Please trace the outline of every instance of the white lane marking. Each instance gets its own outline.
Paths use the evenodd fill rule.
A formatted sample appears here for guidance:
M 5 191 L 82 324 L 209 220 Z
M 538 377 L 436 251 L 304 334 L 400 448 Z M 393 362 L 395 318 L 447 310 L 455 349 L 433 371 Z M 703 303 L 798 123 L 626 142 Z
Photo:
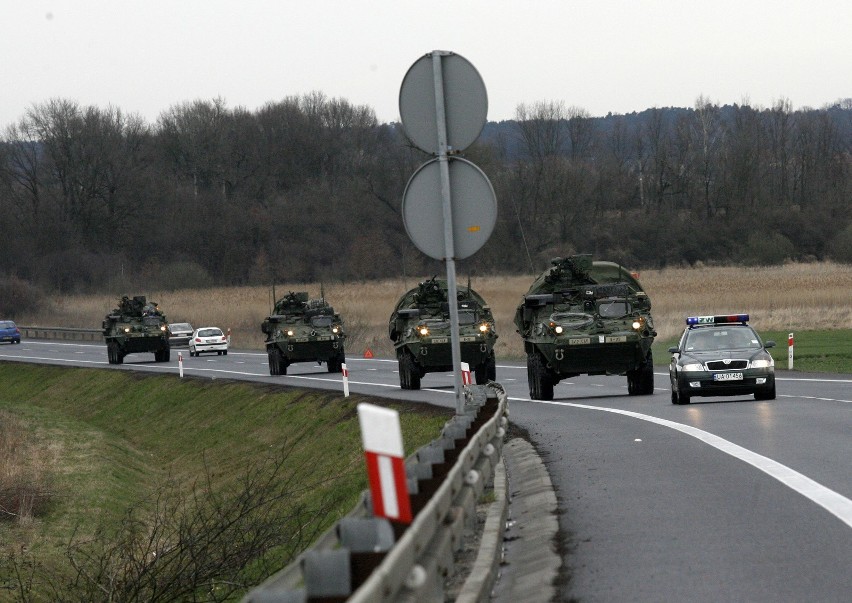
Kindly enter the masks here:
M 749 450 L 713 434 L 690 426 L 665 419 L 625 410 L 566 402 L 531 400 L 523 398 L 508 398 L 513 400 L 607 412 L 618 414 L 646 421 L 670 428 L 691 436 L 764 472 L 778 481 L 821 506 L 848 526 L 852 528 L 852 500 L 851 500 L 796 471 L 778 462 Z

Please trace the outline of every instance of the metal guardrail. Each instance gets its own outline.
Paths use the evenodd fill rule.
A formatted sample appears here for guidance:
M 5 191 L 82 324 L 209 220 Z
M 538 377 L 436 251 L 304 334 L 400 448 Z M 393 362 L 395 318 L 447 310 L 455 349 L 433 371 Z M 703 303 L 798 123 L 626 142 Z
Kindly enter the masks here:
M 57 327 L 19 326 L 23 338 L 44 339 L 48 339 L 98 341 L 103 341 L 103 329 L 92 329 Z
M 476 520 L 476 506 L 499 463 L 508 421 L 507 395 L 499 383 L 469 387 L 462 415 L 457 415 L 445 424 L 441 436 L 406 459 L 406 470 L 414 519 L 410 527 L 372 516 L 368 491 L 364 493 L 359 504 L 292 563 L 249 592 L 241 603 L 310 603 L 314 601 L 342 601 L 365 603 L 444 601 L 444 580 L 452 571 L 455 553 L 463 547 L 465 528 L 472 528 Z M 478 576 L 473 601 L 486 596 L 491 586 Z

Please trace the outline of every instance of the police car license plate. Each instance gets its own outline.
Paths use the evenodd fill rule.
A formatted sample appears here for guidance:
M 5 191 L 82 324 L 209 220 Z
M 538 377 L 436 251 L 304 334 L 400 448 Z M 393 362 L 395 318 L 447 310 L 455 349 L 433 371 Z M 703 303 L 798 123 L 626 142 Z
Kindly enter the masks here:
M 447 343 L 449 338 L 443 337 L 439 338 L 433 338 L 430 343 L 436 344 L 443 343 Z
M 735 372 L 737 373 L 720 373 L 714 374 L 714 381 L 737 381 L 743 379 L 743 373 Z

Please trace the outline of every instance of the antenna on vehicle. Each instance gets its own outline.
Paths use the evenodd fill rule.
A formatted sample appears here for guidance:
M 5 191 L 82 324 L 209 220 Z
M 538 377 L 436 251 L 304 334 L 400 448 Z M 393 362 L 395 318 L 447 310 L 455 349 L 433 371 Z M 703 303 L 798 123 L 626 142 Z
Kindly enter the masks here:
M 275 283 L 273 280 L 272 285 L 272 293 L 271 308 L 270 315 L 274 313 L 274 308 L 276 300 L 275 289 Z
M 324 285 L 321 280 L 321 285 L 320 298 L 323 302 L 324 300 Z

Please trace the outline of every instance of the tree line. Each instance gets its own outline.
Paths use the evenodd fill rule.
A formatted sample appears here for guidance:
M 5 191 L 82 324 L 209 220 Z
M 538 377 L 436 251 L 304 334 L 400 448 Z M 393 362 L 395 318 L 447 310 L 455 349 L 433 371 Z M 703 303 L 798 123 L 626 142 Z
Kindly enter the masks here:
M 53 292 L 112 291 L 324 280 L 342 281 L 440 273 L 442 265 L 418 252 L 405 233 L 400 206 L 407 180 L 429 157 L 409 144 L 399 123 L 378 123 L 373 109 L 316 92 L 269 103 L 255 111 L 228 107 L 223 99 L 199 100 L 170 107 L 152 125 L 115 107 L 84 106 L 64 98 L 33 105 L 19 121 L 5 128 L 0 139 L 0 206 L 6 227 L 0 240 L 1 274 Z M 791 260 L 852 261 L 852 98 L 818 109 L 794 110 L 787 99 L 770 107 L 719 106 L 700 96 L 692 109 L 656 108 L 637 113 L 593 118 L 586 110 L 552 100 L 518 105 L 514 121 L 490 122 L 465 155 L 487 173 L 498 199 L 498 221 L 490 240 L 477 254 L 459 263 L 460 274 L 538 272 L 555 255 L 589 253 L 639 269 L 703 263 L 770 264 Z

